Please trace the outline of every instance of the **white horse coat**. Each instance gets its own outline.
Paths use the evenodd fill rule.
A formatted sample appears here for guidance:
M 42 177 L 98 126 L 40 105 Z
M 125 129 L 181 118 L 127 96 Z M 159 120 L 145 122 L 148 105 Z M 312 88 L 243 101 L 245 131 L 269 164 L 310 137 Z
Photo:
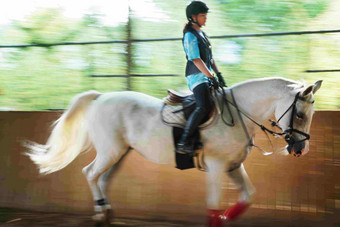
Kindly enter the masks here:
M 105 194 L 105 190 L 108 178 L 115 170 L 115 165 L 123 156 L 131 148 L 152 162 L 175 166 L 175 149 L 172 137 L 172 128 L 163 123 L 159 115 L 164 101 L 147 95 L 135 92 L 115 92 L 102 94 L 95 91 L 89 91 L 76 96 L 67 110 L 56 123 L 55 127 L 46 145 L 29 144 L 30 151 L 29 156 L 39 167 L 41 173 L 50 173 L 62 169 L 75 159 L 79 153 L 94 146 L 97 155 L 94 161 L 83 169 L 89 183 L 95 201 L 103 201 L 95 206 L 96 211 L 107 210 L 109 206 Z M 231 177 L 239 187 L 241 191 L 240 201 L 250 202 L 251 197 L 255 190 L 249 180 L 242 164 L 249 151 L 249 142 L 240 122 L 236 109 L 231 105 L 231 111 L 235 120 L 235 127 L 230 127 L 225 125 L 221 119 L 211 128 L 201 131 L 201 140 L 204 145 L 205 162 L 208 170 L 207 177 L 208 194 L 207 199 L 207 205 L 209 209 L 219 209 L 219 205 L 221 182 L 221 176 L 227 172 L 231 166 L 240 164 L 239 168 L 229 173 Z M 232 89 L 239 109 L 260 123 L 266 121 L 274 113 L 277 119 L 290 107 L 298 91 L 307 102 L 298 99 L 296 105 L 296 112 L 303 113 L 304 119 L 300 120 L 294 119 L 294 127 L 308 134 L 313 113 L 313 95 L 321 85 L 321 81 L 307 87 L 300 83 L 282 78 L 253 79 L 224 89 L 230 101 L 230 89 Z M 253 122 L 243 116 L 244 123 L 251 138 L 258 128 Z M 282 119 L 280 123 L 283 130 L 287 129 L 292 114 L 290 110 Z M 308 152 L 308 141 L 305 142 L 302 155 Z M 293 132 L 293 137 L 297 140 L 301 140 L 301 135 Z M 218 98 L 221 103 L 221 94 Z

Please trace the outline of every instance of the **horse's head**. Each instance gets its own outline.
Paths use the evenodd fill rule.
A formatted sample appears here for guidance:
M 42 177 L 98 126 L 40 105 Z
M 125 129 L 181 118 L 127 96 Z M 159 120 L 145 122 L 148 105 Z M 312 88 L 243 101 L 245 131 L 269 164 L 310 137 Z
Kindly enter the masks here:
M 308 153 L 309 149 L 309 132 L 311 124 L 314 111 L 313 107 L 314 99 L 314 94 L 321 86 L 322 81 L 318 81 L 313 85 L 311 85 L 298 92 L 294 94 L 294 100 L 292 100 L 292 96 L 288 97 L 290 101 L 284 100 L 285 104 L 278 106 L 275 112 L 276 118 L 279 119 L 281 127 L 285 134 L 285 139 L 288 144 L 286 148 L 288 152 L 296 157 L 302 156 Z M 287 109 L 287 104 L 291 105 Z

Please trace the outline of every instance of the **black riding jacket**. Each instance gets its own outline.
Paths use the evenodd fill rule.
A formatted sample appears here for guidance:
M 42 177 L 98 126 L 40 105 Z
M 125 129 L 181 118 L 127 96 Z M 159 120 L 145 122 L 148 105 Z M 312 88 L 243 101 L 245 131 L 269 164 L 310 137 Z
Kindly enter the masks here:
M 183 37 L 182 41 L 184 46 L 184 35 L 188 32 L 190 32 L 195 35 L 198 41 L 198 45 L 201 58 L 208 68 L 209 69 L 211 68 L 212 62 L 212 52 L 211 45 L 207 36 L 202 30 L 204 37 L 204 38 L 194 29 L 192 27 L 188 27 L 183 33 Z M 194 74 L 201 72 L 195 65 L 193 62 L 188 60 L 188 56 L 186 55 L 187 62 L 186 67 L 185 74 L 186 76 Z

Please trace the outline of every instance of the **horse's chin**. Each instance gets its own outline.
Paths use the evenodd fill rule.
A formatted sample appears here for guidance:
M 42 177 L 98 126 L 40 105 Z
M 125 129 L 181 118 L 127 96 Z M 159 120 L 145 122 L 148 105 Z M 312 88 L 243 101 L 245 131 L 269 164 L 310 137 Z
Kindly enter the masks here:
M 309 152 L 307 151 L 309 150 L 308 143 L 307 146 L 301 150 L 301 154 L 300 155 L 296 155 L 295 151 L 294 153 L 294 148 L 289 146 L 290 145 L 282 146 L 281 146 L 275 149 L 274 152 L 275 153 L 280 155 L 287 156 L 291 155 L 296 157 L 300 157 L 304 155 Z M 290 149 L 290 153 L 289 151 Z
M 277 152 L 281 155 L 286 156 L 290 155 L 289 151 L 288 150 L 288 145 L 284 147 L 280 147 L 282 148 Z
M 288 146 L 278 146 L 280 147 L 276 147 L 273 151 L 273 154 L 277 154 L 279 155 L 286 156 L 290 155 L 286 147 Z

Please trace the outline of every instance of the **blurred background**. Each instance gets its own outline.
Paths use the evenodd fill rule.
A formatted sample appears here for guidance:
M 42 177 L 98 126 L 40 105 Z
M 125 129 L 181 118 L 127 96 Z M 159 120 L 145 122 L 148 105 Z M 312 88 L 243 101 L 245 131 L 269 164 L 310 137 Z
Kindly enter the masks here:
M 166 89 L 187 90 L 184 74 L 186 60 L 181 41 L 183 27 L 186 22 L 185 7 L 191 1 L 183 0 L 119 0 L 109 1 L 101 0 L 93 1 L 87 0 L 79 1 L 60 0 L 56 1 L 36 0 L 27 1 L 19 0 L 10 0 L 0 8 L 0 110 L 34 110 L 65 109 L 73 96 L 81 92 L 92 89 L 102 92 L 129 90 L 141 92 L 160 98 L 167 95 Z M 340 32 L 335 30 L 340 29 L 340 1 L 332 0 L 205 0 L 211 10 L 208 16 L 207 26 L 202 29 L 211 37 L 214 57 L 228 85 L 232 85 L 248 79 L 277 76 L 303 81 L 310 84 L 320 79 L 325 80 L 316 98 L 316 109 L 340 109 Z M 321 31 L 320 33 L 294 34 L 288 32 Z M 265 36 L 252 35 L 245 37 L 241 34 L 269 34 Z M 271 33 L 285 33 L 282 35 L 269 35 Z M 329 33 L 324 30 L 334 30 Z
M 184 74 L 186 60 L 182 45 L 182 30 L 186 22 L 185 9 L 190 0 L 84 0 L 80 1 L 60 0 L 10 0 L 0 6 L 0 111 L 0 137 L 1 149 L 0 170 L 0 223 L 16 220 L 22 226 L 33 219 L 40 223 L 41 215 L 34 219 L 21 214 L 10 214 L 7 207 L 24 209 L 66 213 L 73 211 L 92 212 L 93 206 L 89 186 L 79 169 L 92 161 L 95 155 L 94 151 L 81 157 L 59 173 L 41 177 L 28 157 L 22 155 L 25 151 L 20 142 L 25 139 L 45 143 L 51 123 L 60 115 L 60 111 L 37 112 L 42 110 L 58 110 L 67 108 L 72 97 L 81 92 L 93 89 L 103 92 L 130 90 L 141 92 L 160 98 L 167 95 L 167 88 L 188 91 Z M 315 107 L 319 110 L 340 110 L 340 0 L 205 0 L 211 10 L 208 16 L 207 26 L 202 29 L 210 36 L 214 57 L 228 85 L 255 78 L 278 76 L 301 81 L 311 84 L 322 78 L 323 84 L 316 96 Z M 258 191 L 251 212 L 247 212 L 236 226 L 297 226 L 339 226 L 340 196 L 339 176 L 340 160 L 340 111 L 316 111 L 311 129 L 310 153 L 302 159 L 295 159 L 277 154 L 266 156 L 257 151 L 252 152 L 245 163 L 249 175 Z M 122 170 L 117 176 L 116 183 L 110 186 L 109 197 L 114 199 L 117 217 L 163 217 L 188 219 L 197 216 L 199 223 L 205 223 L 205 188 L 196 186 L 204 184 L 204 173 L 194 170 L 179 173 L 176 169 L 150 163 L 133 151 L 122 165 Z M 221 207 L 227 207 L 237 202 L 238 190 L 226 176 L 221 191 L 226 195 L 221 202 Z M 264 133 L 256 134 L 256 144 L 268 149 L 270 144 Z M 64 224 L 59 218 L 43 215 L 49 222 L 54 220 Z M 32 111 L 36 112 L 9 112 L 5 110 Z M 78 217 L 71 221 L 84 220 Z

